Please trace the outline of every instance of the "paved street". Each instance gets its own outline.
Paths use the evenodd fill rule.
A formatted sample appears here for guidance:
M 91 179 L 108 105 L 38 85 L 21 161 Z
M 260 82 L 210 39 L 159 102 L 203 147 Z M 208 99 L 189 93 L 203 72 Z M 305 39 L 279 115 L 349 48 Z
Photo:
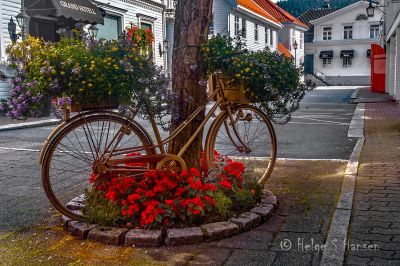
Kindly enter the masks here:
M 309 93 L 302 103 L 299 111 L 295 113 L 294 118 L 288 125 L 276 127 L 278 139 L 278 157 L 283 158 L 312 159 L 348 159 L 355 144 L 354 140 L 347 138 L 347 132 L 356 105 L 348 104 L 352 89 L 339 89 L 333 90 L 321 89 Z M 43 142 L 54 127 L 46 127 L 0 132 L 0 179 L 2 190 L 0 194 L 0 228 L 7 229 L 34 224 L 40 221 L 44 217 L 49 217 L 48 213 L 51 209 L 42 189 L 40 177 L 40 168 L 38 164 L 39 151 Z

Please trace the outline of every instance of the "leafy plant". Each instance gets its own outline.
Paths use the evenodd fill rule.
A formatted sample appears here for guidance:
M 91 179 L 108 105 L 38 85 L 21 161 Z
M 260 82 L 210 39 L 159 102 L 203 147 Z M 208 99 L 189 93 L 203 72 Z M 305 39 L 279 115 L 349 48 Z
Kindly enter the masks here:
M 113 202 L 108 200 L 104 197 L 104 193 L 96 190 L 87 190 L 85 194 L 86 196 L 86 202 L 85 207 L 83 210 L 84 215 L 87 217 L 88 222 L 97 224 L 103 226 L 111 226 L 115 225 L 116 221 L 121 218 L 121 209 L 118 205 Z
M 228 217 L 232 215 L 232 202 L 231 198 L 230 198 L 223 193 L 224 192 L 218 191 L 220 192 L 215 193 L 215 196 L 216 208 L 218 212 L 219 217 L 220 217 L 224 220 L 228 218 Z
M 218 35 L 209 40 L 202 48 L 203 58 L 206 72 L 210 74 L 216 71 L 221 71 L 234 84 L 244 83 L 246 95 L 252 102 L 266 112 L 275 123 L 287 123 L 290 119 L 293 112 L 299 107 L 299 103 L 307 91 L 313 88 L 311 83 L 301 81 L 302 73 L 302 69 L 298 68 L 289 60 L 281 54 L 266 49 L 262 51 L 252 52 L 246 50 L 242 50 L 243 45 L 240 41 Z

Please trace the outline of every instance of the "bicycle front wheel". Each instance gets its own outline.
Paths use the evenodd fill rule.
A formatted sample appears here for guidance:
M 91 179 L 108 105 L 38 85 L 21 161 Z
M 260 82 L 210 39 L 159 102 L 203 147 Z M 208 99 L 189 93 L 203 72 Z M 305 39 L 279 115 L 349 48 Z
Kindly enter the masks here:
M 277 148 L 275 131 L 271 122 L 265 113 L 258 108 L 250 105 L 245 104 L 237 106 L 231 108 L 232 112 L 231 118 L 227 111 L 223 112 L 213 123 L 208 133 L 206 141 L 206 156 L 207 162 L 210 167 L 218 165 L 218 161 L 228 158 L 243 163 L 245 167 L 245 178 L 254 178 L 260 185 L 264 185 L 270 176 L 276 161 Z
M 84 216 L 65 207 L 71 200 L 85 194 L 86 190 L 91 189 L 93 185 L 90 180 L 95 168 L 103 154 L 110 151 L 110 146 L 112 147 L 117 135 L 122 136 L 115 150 L 120 150 L 129 149 L 135 147 L 144 147 L 139 153 L 145 155 L 149 155 L 155 153 L 154 149 L 145 149 L 151 146 L 148 135 L 134 123 L 122 117 L 111 114 L 95 114 L 87 117 L 83 117 L 66 125 L 62 130 L 55 135 L 48 145 L 43 161 L 42 168 L 42 182 L 47 197 L 54 207 L 61 213 L 73 219 L 82 220 Z M 121 154 L 110 159 L 115 159 L 124 158 L 128 154 Z

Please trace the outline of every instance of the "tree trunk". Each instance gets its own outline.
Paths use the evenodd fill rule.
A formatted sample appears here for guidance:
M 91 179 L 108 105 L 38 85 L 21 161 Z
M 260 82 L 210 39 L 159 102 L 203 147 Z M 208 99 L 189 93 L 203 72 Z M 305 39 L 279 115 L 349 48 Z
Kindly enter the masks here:
M 173 64 L 172 68 L 173 80 L 172 84 L 173 90 L 176 96 L 175 105 L 172 115 L 172 130 L 178 126 L 195 110 L 206 101 L 206 86 L 204 80 L 208 79 L 203 76 L 200 59 L 201 53 L 201 45 L 208 39 L 208 30 L 212 17 L 212 0 L 178 0 L 176 5 L 175 14 L 175 24 L 174 43 Z M 183 130 L 180 135 L 175 138 L 168 148 L 170 153 L 177 154 L 194 133 L 204 119 L 205 113 L 204 111 L 196 117 L 194 121 Z M 183 156 L 188 167 L 198 167 L 200 163 L 200 156 L 202 145 L 202 134 L 199 135 Z

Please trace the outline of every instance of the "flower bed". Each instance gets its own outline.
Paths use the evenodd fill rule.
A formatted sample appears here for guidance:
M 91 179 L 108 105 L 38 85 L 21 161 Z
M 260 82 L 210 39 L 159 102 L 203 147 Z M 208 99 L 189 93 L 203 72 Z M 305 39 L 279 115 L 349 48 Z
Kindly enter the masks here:
M 219 170 L 210 172 L 203 165 L 200 171 L 194 168 L 178 173 L 167 171 L 152 170 L 147 172 L 141 177 L 126 176 L 92 175 L 89 182 L 94 186 L 86 192 L 86 205 L 83 212 L 90 222 L 108 226 L 115 225 L 128 228 L 136 227 L 145 229 L 152 228 L 171 228 L 184 227 L 225 220 L 229 216 L 250 210 L 260 200 L 262 189 L 255 180 L 243 176 L 245 169 L 242 163 L 226 159 L 219 159 Z M 129 156 L 138 156 L 133 154 Z

